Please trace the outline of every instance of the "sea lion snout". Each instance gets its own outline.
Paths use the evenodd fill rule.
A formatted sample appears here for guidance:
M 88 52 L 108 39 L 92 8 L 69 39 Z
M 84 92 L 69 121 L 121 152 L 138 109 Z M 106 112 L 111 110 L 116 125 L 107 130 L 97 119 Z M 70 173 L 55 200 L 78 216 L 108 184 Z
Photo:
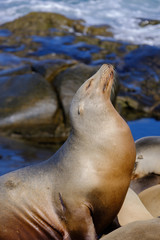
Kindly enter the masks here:
M 99 70 L 97 71 L 95 75 L 94 75 L 89 79 L 88 80 L 85 86 L 85 89 L 87 93 L 91 91 L 92 88 L 100 89 L 100 93 L 102 89 L 103 94 L 104 93 L 106 92 L 106 88 L 107 89 L 111 90 L 112 85 L 115 75 L 114 67 L 112 65 L 108 64 L 103 64 Z M 110 90 L 109 93 L 110 95 Z
M 100 81 L 102 86 L 101 85 L 102 92 L 103 94 L 107 92 L 105 91 L 109 92 L 109 96 L 110 94 L 110 93 L 114 77 L 115 73 L 114 75 L 114 69 L 112 65 L 108 64 L 104 64 L 100 69 L 101 73 L 100 77 Z
M 103 64 L 99 70 L 98 72 L 100 72 L 101 78 L 105 78 L 103 77 L 108 76 L 108 78 L 110 74 L 113 74 L 114 76 L 114 67 L 112 65 L 108 64 Z
M 106 89 L 109 94 L 107 95 L 110 95 L 110 92 L 114 78 L 115 73 L 114 70 L 113 66 L 109 64 L 103 64 L 102 66 L 97 73 L 86 81 L 84 90 L 83 90 L 85 95 L 86 93 L 87 95 L 94 92 L 106 93 Z M 96 88 L 99 91 L 95 91 Z
M 114 72 L 112 69 L 109 75 L 110 76 L 107 76 L 104 82 L 103 87 L 103 93 L 105 93 L 105 92 L 108 88 L 110 81 L 113 81 L 114 76 Z

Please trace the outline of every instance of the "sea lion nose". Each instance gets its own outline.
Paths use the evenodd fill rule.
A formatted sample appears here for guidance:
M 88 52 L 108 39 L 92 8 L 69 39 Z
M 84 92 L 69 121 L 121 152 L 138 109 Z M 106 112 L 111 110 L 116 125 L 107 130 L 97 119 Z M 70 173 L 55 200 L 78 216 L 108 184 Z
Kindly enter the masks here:
M 103 85 L 102 88 L 103 93 L 105 93 L 105 92 L 107 89 L 109 85 L 110 81 L 112 81 L 114 77 L 114 70 L 112 65 L 105 64 L 104 67 L 104 68 L 101 75 L 101 81 Z
M 108 78 L 113 77 L 114 73 L 114 67 L 110 64 L 103 64 L 99 71 L 100 71 L 100 78 L 103 79 L 104 78 Z
M 108 66 L 108 68 L 113 68 L 111 64 L 107 64 Z

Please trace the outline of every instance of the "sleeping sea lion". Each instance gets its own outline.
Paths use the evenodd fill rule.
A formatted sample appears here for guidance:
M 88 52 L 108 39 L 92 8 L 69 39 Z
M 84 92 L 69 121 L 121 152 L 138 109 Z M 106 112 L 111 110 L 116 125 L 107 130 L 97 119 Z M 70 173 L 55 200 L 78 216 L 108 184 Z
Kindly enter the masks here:
M 143 191 L 139 194 L 139 196 L 141 200 L 144 205 L 153 216 L 156 217 L 160 216 L 160 184 L 153 186 Z
M 160 238 L 160 220 L 159 218 L 155 218 L 153 219 L 142 221 L 138 221 L 130 223 L 102 237 L 100 240 L 159 240 Z
M 132 175 L 131 188 L 137 193 L 138 193 L 149 187 L 159 184 L 160 184 L 160 136 L 148 136 L 150 137 L 146 137 L 139 139 L 135 142 L 136 144 L 136 158 L 135 167 Z
M 127 225 L 127 224 L 135 221 L 139 221 L 153 219 L 153 217 L 151 214 L 143 204 L 142 202 L 136 193 L 130 188 L 129 188 L 123 204 L 118 214 L 118 220 L 120 225 L 122 226 Z

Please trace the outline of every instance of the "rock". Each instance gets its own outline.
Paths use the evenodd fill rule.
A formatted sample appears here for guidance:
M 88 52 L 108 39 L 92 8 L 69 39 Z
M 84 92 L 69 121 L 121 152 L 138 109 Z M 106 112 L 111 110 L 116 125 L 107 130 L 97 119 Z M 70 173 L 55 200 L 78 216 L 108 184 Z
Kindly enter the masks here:
M 33 35 L 46 36 L 46 32 L 50 31 L 50 35 L 54 30 L 54 29 L 67 31 L 69 27 L 76 30 L 77 31 L 83 32 L 84 28 L 84 21 L 82 20 L 73 20 L 66 17 L 62 15 L 57 13 L 41 12 L 32 12 L 11 22 L 8 22 L 2 25 L 1 24 L 1 29 L 7 29 L 14 34 L 18 35 L 22 37 L 27 36 L 27 37 Z
M 41 44 L 41 47 L 36 51 L 31 53 L 30 55 L 33 56 L 44 56 L 44 55 L 53 53 L 56 54 L 63 54 L 67 56 L 69 58 L 79 60 L 86 63 L 90 63 L 92 58 L 92 53 L 99 52 L 100 49 L 97 46 L 93 45 L 86 44 L 85 42 L 75 42 L 75 36 L 71 36 L 70 35 L 66 36 L 47 37 L 43 37 L 37 36 L 33 37 L 33 41 L 34 41 Z
M 31 66 L 27 65 L 21 65 L 23 66 L 13 68 L 5 69 L 0 71 L 0 77 L 5 76 L 10 76 L 21 75 L 27 73 L 31 73 Z
M 150 19 L 144 18 L 140 18 L 138 19 L 139 21 L 139 26 L 144 27 L 148 26 L 149 25 L 156 25 L 160 24 L 160 20 Z
M 57 109 L 57 101 L 55 93 L 51 89 L 48 83 L 38 74 L 32 73 L 28 73 L 30 74 L 26 74 L 13 77 L 7 76 L 1 77 L 0 88 L 1 93 L 0 96 L 0 100 L 1 104 L 0 109 L 0 126 L 11 124 L 16 124 L 20 122 L 24 124 L 27 123 L 33 122 L 38 119 L 38 123 L 46 121 L 53 116 Z
M 100 36 L 113 36 L 112 32 L 110 31 L 110 27 L 107 25 L 99 25 L 85 26 L 85 21 L 81 19 L 75 20 L 68 18 L 63 15 L 57 13 L 43 12 L 32 12 L 11 22 L 8 22 L 0 26 L 0 36 L 8 36 L 10 33 L 21 36 L 26 36 L 26 37 L 34 35 L 43 36 L 49 36 L 57 34 L 57 35 L 61 35 L 61 32 L 66 33 L 80 33 L 85 35 Z
M 14 67 L 18 65 L 21 65 L 22 63 L 22 59 L 21 59 L 18 57 L 12 54 L 6 53 L 0 53 L 0 64 L 1 66 L 10 67 Z
M 92 39 L 96 39 L 97 35 L 100 36 L 113 36 L 107 25 L 103 26 L 88 26 L 86 27 L 83 20 L 76 20 L 70 19 L 60 14 L 52 13 L 36 12 L 32 12 L 11 22 L 6 23 L 0 26 L 0 32 L 5 36 L 4 31 L 11 33 L 9 38 L 5 37 L 0 38 L 0 51 L 13 53 L 20 57 L 30 57 L 38 59 L 40 56 L 50 54 L 55 54 L 60 57 L 61 53 L 74 59 L 77 59 L 83 62 L 90 62 L 92 53 L 99 52 L 98 45 L 94 43 L 100 40 L 93 41 Z M 86 41 L 81 40 L 79 39 L 81 36 L 86 38 Z M 87 39 L 91 39 L 88 41 L 87 43 Z M 63 42 L 67 40 L 68 42 Z M 94 42 L 93 44 L 90 42 Z
M 60 126 L 63 125 L 63 120 L 61 112 L 58 108 L 58 103 L 56 93 L 52 89 L 50 85 L 43 77 L 36 73 L 28 73 L 23 75 L 15 76 L 5 76 L 1 77 L 0 86 L 0 131 L 8 135 L 17 135 L 18 137 L 38 139 L 36 140 L 41 141 L 43 140 L 41 139 L 54 138 L 58 139 L 60 136 L 60 141 L 64 140 L 65 130 L 63 134 L 61 132 Z
M 118 74 L 121 81 L 121 85 L 119 95 L 124 97 L 122 102 L 122 97 L 119 102 L 120 108 L 124 108 L 124 103 L 127 103 L 129 111 L 129 107 L 132 112 L 138 113 L 134 117 L 132 113 L 133 119 L 139 116 L 144 117 L 148 116 L 149 117 L 155 117 L 159 119 L 160 114 L 159 113 L 158 108 L 160 101 L 160 62 L 159 57 L 160 53 L 160 49 L 156 47 L 146 46 L 141 46 L 137 49 L 132 51 L 125 56 L 123 65 L 119 66 L 117 70 L 118 70 Z M 130 117 L 125 120 L 132 120 Z M 127 100 L 130 99 L 130 101 Z M 126 104 L 125 107 L 126 109 Z M 125 108 L 124 111 L 125 113 Z
M 0 82 L 0 125 L 0 132 L 6 135 L 31 140 L 36 142 L 59 143 L 64 141 L 68 136 L 70 129 L 68 114 L 71 101 L 75 93 L 85 80 L 92 76 L 99 68 L 99 66 L 90 66 L 83 64 L 72 65 L 76 62 L 67 62 L 63 60 L 46 60 L 32 65 L 31 69 L 21 67 L 10 70 L 4 70 Z M 112 101 L 114 102 L 117 92 L 118 83 L 115 80 L 112 90 Z M 23 76 L 18 74 L 24 71 Z M 52 86 L 46 81 L 47 79 L 52 85 Z M 26 73 L 32 70 L 35 72 Z
M 118 64 L 118 56 L 123 56 L 128 50 L 130 45 L 125 44 L 111 40 L 113 36 L 108 25 L 101 25 L 85 26 L 84 21 L 80 20 L 74 20 L 67 18 L 63 15 L 51 13 L 38 12 L 34 12 L 8 23 L 4 24 L 0 26 L 0 31 L 7 30 L 12 33 L 9 38 L 3 37 L 0 41 L 0 49 L 4 52 L 8 51 L 22 58 L 31 58 L 37 60 L 41 60 L 47 58 L 60 58 L 75 59 L 82 62 L 89 64 L 93 62 L 97 65 L 106 62 Z M 108 42 L 108 37 L 110 38 Z
M 132 98 L 128 96 L 117 96 L 116 103 L 116 108 L 117 110 L 123 118 L 127 121 L 139 119 L 140 117 L 144 117 L 144 113 L 142 109 L 137 100 Z
M 140 46 L 114 40 L 111 32 L 109 26 L 105 25 L 97 26 L 86 26 L 83 20 L 73 20 L 59 14 L 50 13 L 36 12 L 27 15 L 13 21 L 0 26 L 0 71 L 1 84 L 7 82 L 11 79 L 26 78 L 27 74 L 38 76 L 46 80 L 50 83 L 50 90 L 55 96 L 57 103 L 57 107 L 52 119 L 47 123 L 43 120 L 41 128 L 41 136 L 49 141 L 63 141 L 67 136 L 69 130 L 68 119 L 68 111 L 71 100 L 76 91 L 85 80 L 94 74 L 102 63 L 109 63 L 114 65 L 120 80 L 120 90 L 118 94 L 116 107 L 122 116 L 127 120 L 131 120 L 143 117 L 154 117 L 160 120 L 160 82 L 159 78 L 160 74 L 160 63 L 159 59 L 160 49 L 152 46 Z M 38 118 L 35 115 L 35 127 L 31 131 L 27 133 L 27 127 L 23 127 L 23 132 L 16 129 L 14 132 L 18 133 L 30 139 L 35 137 L 39 142 L 40 128 L 36 122 Z M 10 116 L 23 111 L 27 111 L 22 108 L 26 106 L 24 102 L 18 107 L 19 99 L 17 94 L 14 100 L 7 100 L 14 103 L 15 108 L 11 112 L 11 107 L 9 107 Z M 118 87 L 117 80 L 112 89 L 112 101 L 114 102 Z M 38 106 L 39 98 L 35 97 L 35 108 L 40 110 Z M 2 109 L 4 104 L 2 100 L 2 107 L 0 102 L 0 109 Z M 33 110 L 30 118 L 33 122 Z M 41 119 L 43 114 L 39 114 Z M 23 89 L 20 86 L 19 91 Z M 34 90 L 32 98 L 34 99 Z M 9 134 L 14 133 L 11 130 Z M 47 114 L 48 118 L 51 119 Z
M 62 71 L 77 63 L 75 61 L 59 59 L 48 59 L 46 60 L 38 61 L 38 62 L 32 65 L 32 71 L 33 71 L 40 74 L 41 75 L 48 81 L 50 82 L 51 81 Z
M 12 72 L 12 69 L 17 68 L 23 68 L 25 64 L 25 66 L 27 67 L 26 65 L 28 65 L 29 68 L 30 66 L 30 65 L 37 62 L 37 61 L 31 58 L 19 57 L 13 54 L 7 53 L 0 53 L 0 70 L 7 70 L 11 69 Z M 2 73 L 3 75 L 3 72 Z
M 89 26 L 84 29 L 84 33 L 89 34 L 87 35 L 98 36 L 113 37 L 113 34 L 110 30 L 110 26 L 108 25 L 91 25 L 93 26 Z
M 160 102 L 158 102 L 153 106 L 152 107 L 150 110 L 152 113 L 153 117 L 159 119 L 160 121 Z

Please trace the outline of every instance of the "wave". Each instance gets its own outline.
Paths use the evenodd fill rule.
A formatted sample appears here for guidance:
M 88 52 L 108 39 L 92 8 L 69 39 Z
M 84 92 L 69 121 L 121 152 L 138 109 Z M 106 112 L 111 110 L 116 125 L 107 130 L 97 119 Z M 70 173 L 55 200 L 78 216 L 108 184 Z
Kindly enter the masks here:
M 1 20 L 1 24 L 5 22 L 11 21 L 32 11 L 56 12 L 63 14 L 68 17 L 75 19 L 79 19 L 80 18 L 85 20 L 87 24 L 107 24 L 111 26 L 114 34 L 115 39 L 119 40 L 128 41 L 137 44 L 160 45 L 160 25 L 150 25 L 143 28 L 139 26 L 139 22 L 141 18 L 152 19 L 156 19 L 160 20 L 160 0 L 147 0 L 143 1 L 135 0 L 114 0 L 67 0 L 69 1 L 61 0 L 29 0 L 31 1 L 23 0 L 1 0 L 1 6 L 0 10 Z

